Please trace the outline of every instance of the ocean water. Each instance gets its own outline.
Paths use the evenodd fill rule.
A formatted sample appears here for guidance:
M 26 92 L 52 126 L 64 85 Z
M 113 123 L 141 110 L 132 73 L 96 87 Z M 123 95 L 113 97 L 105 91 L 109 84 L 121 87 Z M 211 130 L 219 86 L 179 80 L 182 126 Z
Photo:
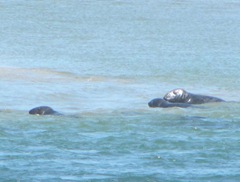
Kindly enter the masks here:
M 240 44 L 240 2 L 236 0 L 150 0 L 146 1 L 140 0 L 53 0 L 49 1 L 3 0 L 0 4 L 0 105 L 0 180 L 5 182 L 46 181 L 52 182 L 59 181 L 69 182 L 78 181 L 134 181 L 149 182 L 202 181 L 237 182 L 240 178 L 240 68 L 239 50 Z M 163 97 L 165 93 L 175 88 L 183 88 L 190 92 L 215 96 L 228 101 L 223 103 L 205 104 L 197 108 L 171 108 L 165 109 L 148 107 L 147 103 L 154 98 Z M 64 114 L 63 116 L 33 116 L 28 114 L 29 109 L 43 105 L 47 105 Z

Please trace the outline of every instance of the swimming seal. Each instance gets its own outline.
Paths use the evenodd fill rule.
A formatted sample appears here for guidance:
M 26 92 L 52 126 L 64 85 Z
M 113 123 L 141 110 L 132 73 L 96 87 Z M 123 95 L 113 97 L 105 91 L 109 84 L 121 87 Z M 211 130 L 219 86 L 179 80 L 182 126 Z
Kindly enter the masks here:
M 58 115 L 61 113 L 59 113 L 51 108 L 52 107 L 46 106 L 40 106 L 35 108 L 34 108 L 29 111 L 29 114 L 36 115 Z
M 168 101 L 172 103 L 181 103 L 196 104 L 200 104 L 214 102 L 223 102 L 225 101 L 219 98 L 210 96 L 194 94 L 188 92 L 183 89 L 175 89 L 167 93 L 164 97 L 165 100 Z
M 157 107 L 164 108 L 173 107 L 177 107 L 186 108 L 191 106 L 191 104 L 185 103 L 172 103 L 160 98 L 156 98 L 152 100 L 148 103 L 149 108 L 150 107 L 154 107 L 152 108 Z

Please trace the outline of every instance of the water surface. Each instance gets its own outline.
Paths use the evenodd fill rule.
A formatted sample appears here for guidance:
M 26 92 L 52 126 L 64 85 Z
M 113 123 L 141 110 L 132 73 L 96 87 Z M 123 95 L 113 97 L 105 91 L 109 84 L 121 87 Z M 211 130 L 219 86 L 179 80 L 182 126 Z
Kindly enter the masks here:
M 239 138 L 240 134 L 239 71 L 239 35 L 240 3 L 234 0 L 192 1 L 163 0 L 155 1 L 116 0 L 110 1 L 101 0 L 63 1 L 20 1 L 13 0 L 0 2 L 0 53 L 0 93 L 1 97 L 0 118 L 0 181 L 7 181 L 209 181 L 238 181 L 240 164 L 239 157 L 240 142 Z M 152 98 L 163 97 L 167 91 L 180 87 L 194 93 L 216 96 L 229 102 L 224 103 L 206 104 L 198 108 L 187 108 L 153 109 L 146 105 Z M 66 116 L 30 116 L 27 111 L 39 105 L 49 105 Z

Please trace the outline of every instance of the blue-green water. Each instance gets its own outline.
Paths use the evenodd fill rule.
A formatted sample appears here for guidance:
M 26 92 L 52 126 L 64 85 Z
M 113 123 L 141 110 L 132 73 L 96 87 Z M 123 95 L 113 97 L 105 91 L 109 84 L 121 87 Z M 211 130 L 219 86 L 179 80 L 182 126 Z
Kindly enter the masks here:
M 124 181 L 222 181 L 239 181 L 240 177 L 240 84 L 239 59 L 240 49 L 240 2 L 236 0 L 189 1 L 168 0 L 130 1 L 120 0 L 92 0 L 24 1 L 10 0 L 0 2 L 0 98 L 0 181 Z M 194 93 L 216 96 L 229 101 L 225 103 L 206 104 L 198 108 L 188 108 L 152 109 L 147 106 L 148 101 L 157 97 L 162 97 L 167 91 L 180 87 Z M 27 111 L 39 105 L 49 105 L 66 116 L 30 116 Z

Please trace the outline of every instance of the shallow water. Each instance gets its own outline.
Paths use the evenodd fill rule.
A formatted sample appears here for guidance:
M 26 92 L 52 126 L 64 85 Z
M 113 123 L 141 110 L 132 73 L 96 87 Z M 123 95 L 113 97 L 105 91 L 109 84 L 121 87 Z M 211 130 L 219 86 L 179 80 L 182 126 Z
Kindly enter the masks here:
M 62 1 L 21 1 L 11 0 L 0 3 L 0 38 L 0 87 L 1 102 L 0 113 L 0 181 L 238 181 L 239 175 L 240 124 L 239 71 L 239 32 L 240 5 L 238 1 L 228 0 L 214 1 L 161 1 L 123 1 L 119 0 L 109 1 Z M 205 104 L 195 108 L 179 108 L 157 109 L 148 108 L 147 104 L 151 99 L 164 96 L 167 91 L 180 87 L 194 93 L 216 96 L 229 102 L 223 103 Z M 64 114 L 64 116 L 32 116 L 27 113 L 32 107 L 47 105 Z

